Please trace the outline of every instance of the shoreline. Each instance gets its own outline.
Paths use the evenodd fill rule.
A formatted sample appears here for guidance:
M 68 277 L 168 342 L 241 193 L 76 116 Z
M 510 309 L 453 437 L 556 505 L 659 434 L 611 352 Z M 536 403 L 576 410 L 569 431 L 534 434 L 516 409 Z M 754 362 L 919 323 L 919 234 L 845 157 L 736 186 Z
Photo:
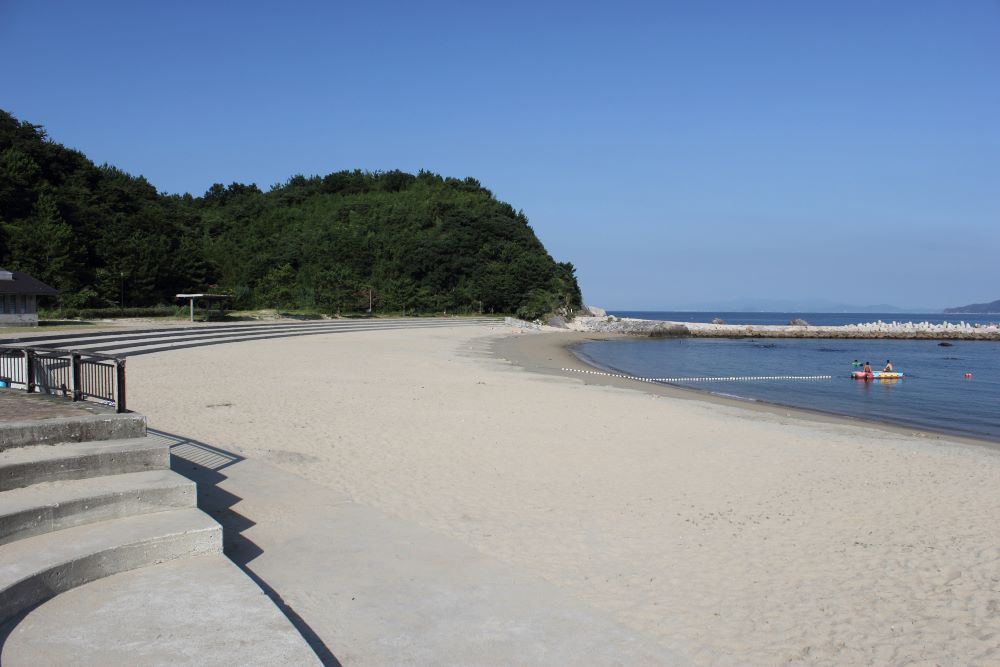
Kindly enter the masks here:
M 1000 440 L 955 433 L 888 421 L 871 420 L 817 409 L 811 409 L 755 399 L 723 396 L 706 390 L 669 384 L 645 382 L 628 378 L 597 375 L 582 375 L 578 378 L 585 383 L 621 388 L 653 395 L 738 408 L 782 418 L 792 418 L 807 422 L 874 428 L 882 432 L 949 444 L 954 443 L 978 446 L 1000 451 Z M 597 342 L 634 338 L 629 334 L 551 331 L 495 339 L 493 346 L 494 354 L 528 371 L 562 377 L 568 377 L 560 368 L 584 367 L 578 369 L 606 372 L 610 370 L 579 357 L 572 349 L 586 342 Z

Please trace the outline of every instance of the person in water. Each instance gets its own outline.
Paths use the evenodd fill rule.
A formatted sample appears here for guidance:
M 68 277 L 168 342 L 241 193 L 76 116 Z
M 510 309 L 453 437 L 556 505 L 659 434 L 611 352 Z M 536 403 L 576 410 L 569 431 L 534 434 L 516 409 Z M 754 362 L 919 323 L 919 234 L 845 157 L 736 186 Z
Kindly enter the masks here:
M 885 367 L 883 368 L 883 372 L 893 372 L 893 366 L 890 360 L 887 360 Z
M 867 374 L 871 374 L 873 372 L 870 364 L 867 360 L 864 364 L 863 368 L 863 372 Z
M 861 363 L 856 359 L 852 361 L 852 367 L 854 367 L 856 368 L 861 366 Z

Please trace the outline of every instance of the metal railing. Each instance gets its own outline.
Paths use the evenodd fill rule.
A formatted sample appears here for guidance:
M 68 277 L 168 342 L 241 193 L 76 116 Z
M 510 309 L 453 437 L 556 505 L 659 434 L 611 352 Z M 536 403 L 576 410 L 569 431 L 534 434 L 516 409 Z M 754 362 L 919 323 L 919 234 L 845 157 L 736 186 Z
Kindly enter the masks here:
M 66 397 L 76 401 L 91 399 L 114 406 L 119 413 L 126 412 L 125 357 L 92 352 L 38 347 L 18 347 L 0 346 L 0 384 L 23 389 L 29 393 L 41 393 Z

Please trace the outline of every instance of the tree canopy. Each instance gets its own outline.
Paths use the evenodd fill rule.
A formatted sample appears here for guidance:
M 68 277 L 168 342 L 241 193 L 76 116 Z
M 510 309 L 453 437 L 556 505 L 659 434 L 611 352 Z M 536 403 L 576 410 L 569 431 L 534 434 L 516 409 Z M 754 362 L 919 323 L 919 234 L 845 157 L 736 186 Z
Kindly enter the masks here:
M 328 313 L 367 310 L 370 300 L 376 310 L 431 312 L 447 311 L 514 313 L 530 319 L 561 308 L 576 309 L 582 304 L 573 264 L 555 262 L 533 232 L 524 213 L 497 199 L 474 178 L 457 179 L 429 173 L 342 171 L 323 176 L 294 176 L 264 192 L 254 184 L 215 184 L 202 196 L 161 194 L 145 180 L 108 165 L 96 166 L 81 153 L 49 140 L 43 128 L 20 120 L 0 109 L 0 266 L 27 272 L 59 289 L 61 307 L 144 306 L 172 302 L 176 293 L 217 289 L 235 294 L 237 307 L 253 308 L 312 309 Z

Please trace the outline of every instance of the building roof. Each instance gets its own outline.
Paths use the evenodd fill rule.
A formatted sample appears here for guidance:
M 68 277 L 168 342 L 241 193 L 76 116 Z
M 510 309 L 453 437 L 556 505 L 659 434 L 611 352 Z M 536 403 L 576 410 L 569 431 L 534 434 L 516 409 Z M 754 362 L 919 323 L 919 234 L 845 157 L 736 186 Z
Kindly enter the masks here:
M 0 269 L 0 294 L 49 295 L 53 296 L 58 295 L 58 290 L 47 285 L 29 275 L 22 272 Z
M 223 294 L 198 293 L 194 294 L 176 294 L 176 298 L 180 299 L 182 298 L 208 300 L 221 300 L 232 299 L 233 295 Z

